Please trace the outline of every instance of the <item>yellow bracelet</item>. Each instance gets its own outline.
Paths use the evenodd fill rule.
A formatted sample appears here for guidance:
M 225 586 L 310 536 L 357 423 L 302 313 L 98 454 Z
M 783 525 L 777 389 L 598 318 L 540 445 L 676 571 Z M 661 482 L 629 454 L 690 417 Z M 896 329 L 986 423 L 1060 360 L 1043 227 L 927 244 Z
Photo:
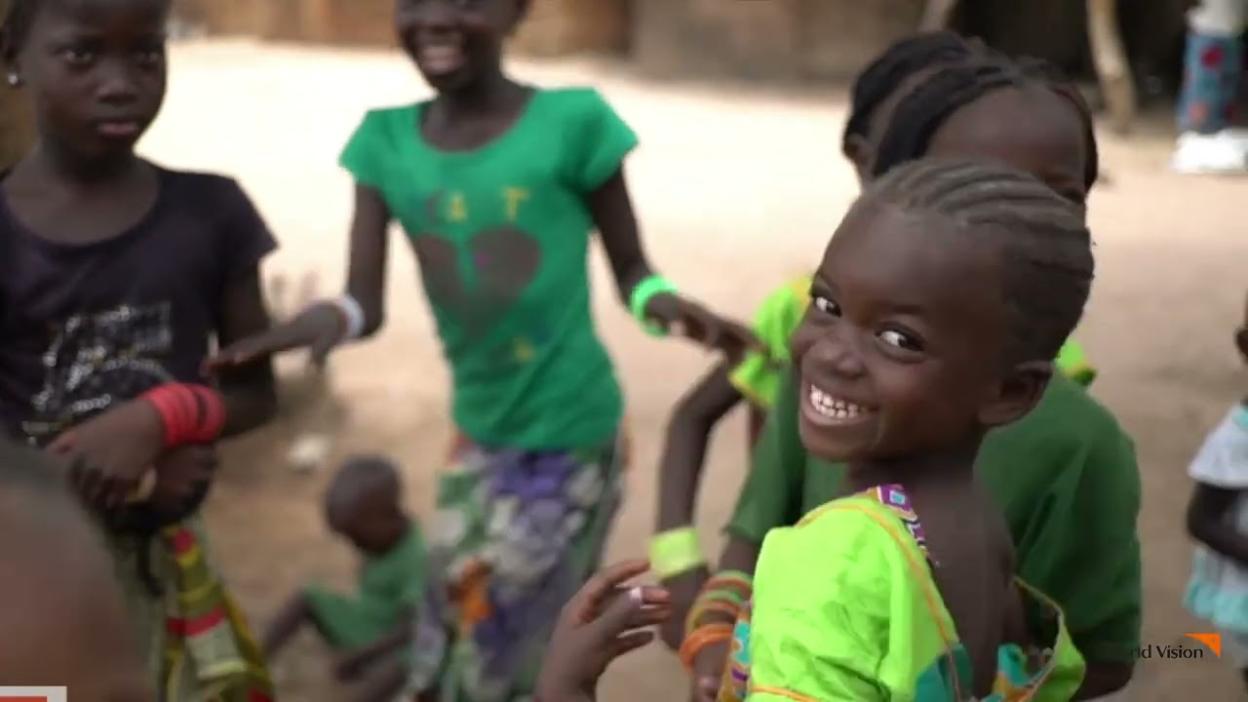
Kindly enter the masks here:
M 650 548 L 651 567 L 662 581 L 703 566 L 706 562 L 703 556 L 696 530 L 692 527 L 686 527 L 657 534 L 651 539 Z

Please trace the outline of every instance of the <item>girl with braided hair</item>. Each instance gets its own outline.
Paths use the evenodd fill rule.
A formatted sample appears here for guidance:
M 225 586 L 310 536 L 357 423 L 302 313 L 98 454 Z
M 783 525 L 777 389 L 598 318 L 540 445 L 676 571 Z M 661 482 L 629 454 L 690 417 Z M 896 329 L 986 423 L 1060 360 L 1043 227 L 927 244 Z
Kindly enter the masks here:
M 734 623 L 716 625 L 734 639 L 733 654 L 718 695 L 719 702 L 883 701 L 948 702 L 1027 700 L 1064 702 L 1076 696 L 1084 674 L 1084 660 L 1068 634 L 1061 606 L 1017 576 L 1013 539 L 1001 509 L 978 477 L 976 460 L 988 430 L 1017 420 L 1036 407 L 1055 373 L 1052 357 L 1080 319 L 1090 291 L 1095 265 L 1081 207 L 1057 195 L 1037 178 L 1017 170 L 968 160 L 925 159 L 897 168 L 868 188 L 839 226 L 813 279 L 811 308 L 793 340 L 802 401 L 799 423 L 805 449 L 825 459 L 848 461 L 850 492 L 813 510 L 797 526 L 774 529 L 766 539 L 753 592 Z M 670 594 L 661 589 L 623 586 L 624 579 L 646 570 L 643 562 L 612 567 L 573 601 L 585 601 L 565 612 L 544 666 L 538 696 L 542 702 L 592 701 L 598 678 L 609 661 L 649 641 L 643 628 L 670 616 Z
M 1007 515 L 1025 573 L 1069 608 L 1075 639 L 1093 653 L 1086 696 L 1117 690 L 1129 680 L 1140 627 L 1139 550 L 1134 529 L 1140 487 L 1132 446 L 1110 414 L 1079 387 L 1092 379 L 1079 347 L 1069 341 L 1057 355 L 1060 377 L 1055 378 L 1036 413 L 987 437 L 981 461 L 986 481 Z M 864 183 L 906 161 L 928 154 L 998 161 L 1031 172 L 1075 204 L 1082 205 L 1098 174 L 1097 150 L 1089 112 L 1075 90 L 1042 61 L 1010 61 L 947 33 L 902 41 L 864 72 L 854 89 L 854 106 L 842 145 Z M 806 454 L 797 436 L 798 393 L 787 371 L 788 341 L 809 305 L 809 278 L 770 298 L 755 330 L 764 342 L 781 350 L 780 363 L 757 356 L 727 374 L 720 386 L 758 388 L 737 397 L 767 397 L 768 420 L 754 446 L 752 468 L 726 532 L 727 542 L 716 576 L 709 576 L 695 547 L 693 556 L 668 560 L 663 549 L 652 548 L 652 562 L 672 594 L 675 617 L 664 626 L 665 642 L 684 649 L 702 699 L 714 698 L 727 650 L 726 636 L 687 638 L 687 634 L 731 622 L 740 599 L 747 598 L 759 546 L 770 529 L 795 523 L 804 513 L 844 492 L 845 467 Z M 673 418 L 664 463 L 657 544 L 692 521 L 692 506 L 707 433 L 719 415 L 707 422 L 708 408 L 716 409 L 708 381 L 685 397 Z M 1068 521 L 1050 517 L 1046 504 L 1057 505 L 1060 514 L 1110 493 L 1123 497 L 1085 521 L 1086 533 L 1067 528 Z M 1068 575 L 1075 563 L 1101 575 L 1074 582 Z M 885 81 L 894 81 L 892 94 L 884 90 Z M 686 569 L 673 575 L 675 564 Z
M 1016 576 L 1015 552 L 1008 523 L 974 468 L 987 431 L 1020 419 L 1037 405 L 1053 375 L 1053 357 L 1081 317 L 1095 270 L 1082 210 L 1027 173 L 973 161 L 927 159 L 895 169 L 871 187 L 851 210 L 832 239 L 812 285 L 813 304 L 792 342 L 801 395 L 800 430 L 805 449 L 825 460 L 847 461 L 850 493 L 811 512 L 795 527 L 775 529 L 765 538 L 752 599 L 737 620 L 734 650 L 719 700 L 860 700 L 915 699 L 921 702 L 1012 699 L 1023 690 L 1036 700 L 1071 700 L 1081 684 L 1084 662 L 1068 635 L 1060 606 Z

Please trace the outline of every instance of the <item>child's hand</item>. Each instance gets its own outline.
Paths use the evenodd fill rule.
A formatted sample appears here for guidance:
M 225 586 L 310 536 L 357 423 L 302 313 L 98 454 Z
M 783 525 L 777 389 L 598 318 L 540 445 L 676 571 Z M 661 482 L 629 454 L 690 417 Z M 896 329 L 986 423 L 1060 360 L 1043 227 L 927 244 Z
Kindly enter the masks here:
M 182 514 L 195 507 L 194 502 L 206 494 L 206 486 L 210 483 L 218 462 L 216 448 L 205 445 L 187 445 L 170 450 L 155 462 L 156 478 L 155 488 L 148 501 L 157 513 L 167 515 Z
M 663 641 L 671 650 L 678 651 L 684 638 L 686 619 L 695 601 L 709 577 L 708 569 L 702 566 L 661 582 L 670 594 L 672 615 L 660 628 L 660 634 Z
M 749 328 L 737 322 L 720 317 L 701 305 L 675 294 L 666 293 L 653 296 L 646 308 L 647 317 L 658 322 L 671 333 L 689 338 L 709 349 L 721 351 L 732 363 L 738 361 L 747 351 L 754 350 L 761 351 L 766 350 Z
M 692 702 L 716 702 L 721 684 L 725 666 L 727 662 L 731 644 L 727 642 L 720 642 L 705 646 L 694 659 L 692 686 Z
M 649 568 L 647 561 L 632 561 L 613 566 L 595 575 L 564 608 L 555 629 L 539 679 L 536 698 L 542 702 L 568 702 L 572 700 L 593 699 L 596 684 L 608 665 L 620 656 L 645 645 L 654 639 L 654 633 L 638 629 L 661 623 L 670 617 L 669 594 L 661 588 L 641 586 L 625 587 L 627 581 L 646 572 Z
M 129 401 L 90 419 L 58 436 L 48 447 L 48 452 L 68 460 L 70 467 L 70 482 L 89 506 L 109 511 L 122 507 L 145 474 L 164 449 L 164 425 L 155 407 L 144 399 Z
M 343 340 L 347 323 L 341 311 L 331 303 L 319 303 L 309 307 L 289 322 L 274 327 L 267 331 L 239 341 L 220 351 L 206 362 L 204 371 L 209 372 L 245 365 L 258 359 L 298 348 L 309 348 L 314 365 L 321 366 L 332 349 Z

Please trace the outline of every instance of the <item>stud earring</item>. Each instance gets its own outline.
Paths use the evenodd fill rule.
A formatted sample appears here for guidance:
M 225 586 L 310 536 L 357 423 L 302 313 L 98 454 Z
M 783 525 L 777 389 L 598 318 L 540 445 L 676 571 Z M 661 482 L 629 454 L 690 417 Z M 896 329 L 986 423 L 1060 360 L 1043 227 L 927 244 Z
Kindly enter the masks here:
M 15 88 L 20 86 L 22 82 L 20 75 L 15 71 L 10 71 L 7 76 L 7 82 L 9 86 Z

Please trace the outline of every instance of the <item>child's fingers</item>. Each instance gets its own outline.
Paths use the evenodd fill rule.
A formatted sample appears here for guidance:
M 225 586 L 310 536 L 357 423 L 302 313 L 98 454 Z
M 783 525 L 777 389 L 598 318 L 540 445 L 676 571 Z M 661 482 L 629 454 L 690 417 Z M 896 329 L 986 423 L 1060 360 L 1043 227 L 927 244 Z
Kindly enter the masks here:
M 590 609 L 597 609 L 603 606 L 610 596 L 616 593 L 619 586 L 631 579 L 649 571 L 650 565 L 648 560 L 636 559 L 619 563 L 609 567 L 592 576 L 577 596 L 583 606 Z
M 609 649 L 609 655 L 611 659 L 614 659 L 645 646 L 652 642 L 655 638 L 655 634 L 650 631 L 633 631 L 621 635 L 615 638 L 612 642 Z

